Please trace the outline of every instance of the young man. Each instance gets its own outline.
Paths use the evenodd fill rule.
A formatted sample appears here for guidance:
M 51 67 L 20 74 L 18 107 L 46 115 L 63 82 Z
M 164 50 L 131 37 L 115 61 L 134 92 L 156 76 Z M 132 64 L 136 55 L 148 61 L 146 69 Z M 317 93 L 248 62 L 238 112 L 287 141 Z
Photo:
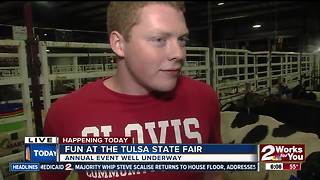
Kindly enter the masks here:
M 217 95 L 209 85 L 180 75 L 181 68 L 186 57 L 186 43 L 188 32 L 183 14 L 184 10 L 184 2 L 111 2 L 108 8 L 108 15 L 107 19 L 110 44 L 112 49 L 117 56 L 117 71 L 115 75 L 86 85 L 80 89 L 56 101 L 49 110 L 45 124 L 45 135 L 56 136 L 100 136 L 133 137 L 136 143 L 221 143 L 220 132 L 220 114 Z M 79 173 L 79 179 L 107 179 L 111 178 L 128 179 L 173 179 L 204 179 L 203 173 L 178 173 L 168 172 L 164 173 L 131 171 L 123 172 L 101 172 L 91 171 L 84 173 Z M 51 177 L 54 179 L 63 178 L 67 175 L 58 174 Z M 50 179 L 47 173 L 43 173 L 43 179 Z

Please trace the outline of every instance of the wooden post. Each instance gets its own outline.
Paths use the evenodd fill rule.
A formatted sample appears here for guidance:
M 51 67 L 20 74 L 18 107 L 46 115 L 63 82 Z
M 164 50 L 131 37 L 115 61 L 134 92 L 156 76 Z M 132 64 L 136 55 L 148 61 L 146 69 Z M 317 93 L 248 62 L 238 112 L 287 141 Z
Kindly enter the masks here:
M 41 64 L 39 60 L 38 53 L 38 41 L 39 40 L 34 37 L 33 29 L 32 14 L 32 9 L 31 2 L 29 1 L 24 4 L 24 8 L 25 22 L 27 29 L 27 35 L 28 37 L 26 45 L 27 47 L 27 63 L 30 69 L 29 70 L 31 73 L 31 83 L 32 91 L 33 109 L 37 136 L 41 136 L 43 135 L 42 130 L 43 129 L 42 124 L 42 118 L 41 111 L 42 107 L 40 99 L 41 94 L 40 93 L 40 85 L 39 81 L 40 69 Z

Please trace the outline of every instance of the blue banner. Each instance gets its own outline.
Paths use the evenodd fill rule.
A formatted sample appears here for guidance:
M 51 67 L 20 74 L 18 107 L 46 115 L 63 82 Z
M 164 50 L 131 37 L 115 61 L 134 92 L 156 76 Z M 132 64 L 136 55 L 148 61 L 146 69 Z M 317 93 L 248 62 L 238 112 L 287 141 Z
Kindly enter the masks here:
M 60 144 L 59 147 L 60 154 L 107 154 L 105 153 L 112 154 L 257 154 L 257 145 L 247 144 L 232 144 L 228 145 L 222 144 L 224 145 L 218 144 L 200 144 L 198 145 L 192 144 L 193 145 L 183 144 L 148 144 L 91 144 Z

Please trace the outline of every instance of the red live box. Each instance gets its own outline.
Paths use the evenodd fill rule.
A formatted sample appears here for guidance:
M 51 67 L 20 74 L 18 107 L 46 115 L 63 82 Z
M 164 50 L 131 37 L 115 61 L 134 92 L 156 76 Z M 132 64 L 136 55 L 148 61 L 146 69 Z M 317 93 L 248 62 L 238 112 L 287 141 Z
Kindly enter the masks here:
M 265 162 L 300 162 L 305 160 L 305 144 L 260 144 L 259 148 L 260 150 L 260 161 Z

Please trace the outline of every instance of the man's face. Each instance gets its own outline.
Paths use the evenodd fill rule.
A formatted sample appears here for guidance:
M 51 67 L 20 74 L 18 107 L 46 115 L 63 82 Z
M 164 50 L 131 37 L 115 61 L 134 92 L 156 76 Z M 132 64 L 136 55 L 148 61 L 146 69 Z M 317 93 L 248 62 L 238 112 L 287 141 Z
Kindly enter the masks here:
M 182 65 L 186 55 L 186 51 L 185 47 L 187 38 L 188 30 L 186 26 L 185 20 L 182 12 L 176 10 L 168 5 L 156 4 L 150 4 L 141 9 L 141 11 L 137 25 L 132 28 L 128 42 L 124 42 L 124 67 L 127 71 L 119 71 L 128 76 L 127 80 L 136 87 L 141 88 L 141 92 L 158 91 L 171 91 L 176 85 L 178 76 L 179 76 Z

